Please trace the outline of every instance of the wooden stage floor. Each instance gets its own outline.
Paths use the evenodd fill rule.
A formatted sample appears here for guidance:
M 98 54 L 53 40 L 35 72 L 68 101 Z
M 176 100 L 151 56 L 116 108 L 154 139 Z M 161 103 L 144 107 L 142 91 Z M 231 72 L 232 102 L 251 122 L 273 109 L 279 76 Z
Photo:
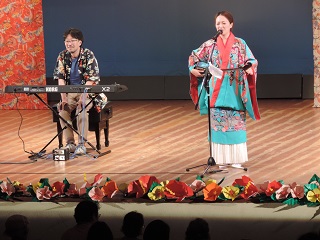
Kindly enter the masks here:
M 110 121 L 110 144 L 108 148 L 103 147 L 101 151 L 111 150 L 111 153 L 95 159 L 91 157 L 97 153 L 91 149 L 87 150 L 92 156 L 83 156 L 67 161 L 56 161 L 40 158 L 36 161 L 31 161 L 28 154 L 23 150 L 36 152 L 40 151 L 56 134 L 56 125 L 52 121 L 52 114 L 50 110 L 21 110 L 19 114 L 18 110 L 0 110 L 0 140 L 1 144 L 0 157 L 0 181 L 8 178 L 12 181 L 16 180 L 25 185 L 37 183 L 41 178 L 48 178 L 50 183 L 66 179 L 71 183 L 76 183 L 78 187 L 84 183 L 84 174 L 86 174 L 88 181 L 92 182 L 95 175 L 101 173 L 104 178 L 108 177 L 118 183 L 128 183 L 137 179 L 143 175 L 154 175 L 161 181 L 179 178 L 186 183 L 191 183 L 196 177 L 204 171 L 203 167 L 193 169 L 187 172 L 186 168 L 201 164 L 206 164 L 210 154 L 207 139 L 207 116 L 200 116 L 190 100 L 155 100 L 151 101 L 113 101 L 113 117 Z M 225 177 L 223 186 L 232 184 L 234 180 L 244 175 L 248 176 L 256 183 L 262 183 L 267 180 L 282 180 L 288 184 L 295 182 L 302 184 L 307 183 L 314 173 L 320 175 L 319 169 L 320 163 L 320 109 L 312 108 L 313 100 L 267 100 L 261 99 L 259 102 L 262 119 L 258 121 L 247 120 L 249 161 L 245 165 L 249 171 L 244 171 L 240 169 L 229 169 L 227 173 L 206 174 L 204 179 L 211 178 L 219 180 Z M 56 138 L 46 149 L 48 154 L 59 145 Z M 94 133 L 90 131 L 88 139 L 95 146 Z M 216 165 L 210 169 L 217 169 Z

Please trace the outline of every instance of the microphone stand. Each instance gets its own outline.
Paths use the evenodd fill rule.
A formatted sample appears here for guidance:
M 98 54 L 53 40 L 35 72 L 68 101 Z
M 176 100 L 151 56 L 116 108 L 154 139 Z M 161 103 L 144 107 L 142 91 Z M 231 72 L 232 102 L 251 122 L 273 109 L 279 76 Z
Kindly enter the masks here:
M 211 142 L 212 138 L 211 127 L 210 106 L 210 94 L 209 81 L 211 77 L 211 75 L 207 67 L 205 71 L 199 95 L 199 97 L 195 106 L 195 110 L 197 110 L 199 104 L 199 100 L 202 93 L 203 88 L 205 87 L 207 94 L 208 117 L 208 122 L 209 138 L 210 156 L 206 164 L 203 164 L 191 167 L 186 169 L 186 171 L 190 171 L 190 169 L 192 169 L 206 165 L 206 167 L 204 171 L 199 177 L 203 178 L 205 173 L 207 173 L 210 167 L 216 165 L 216 163 L 212 155 L 212 146 Z M 223 71 L 233 71 L 237 70 L 240 71 L 244 71 L 251 67 L 251 63 L 249 61 L 247 64 L 241 67 L 234 68 L 220 69 Z M 209 172 L 210 173 L 214 173 L 221 172 L 224 170 L 222 169 L 216 169 Z M 244 167 L 234 167 L 246 171 L 249 169 L 245 167 Z
M 188 168 L 186 168 L 186 171 L 190 171 L 190 169 L 192 169 L 203 166 L 207 166 L 206 167 L 204 171 L 200 176 L 202 179 L 204 176 L 204 174 L 206 174 L 210 168 L 212 166 L 216 165 L 216 163 L 212 155 L 212 138 L 211 127 L 210 106 L 210 92 L 209 81 L 211 77 L 208 67 L 205 70 L 204 74 L 204 78 L 203 78 L 199 95 L 197 102 L 195 106 L 195 110 L 197 110 L 199 104 L 199 100 L 201 95 L 204 88 L 206 89 L 207 98 L 208 118 L 208 127 L 209 143 L 210 155 L 207 161 L 207 163 L 195 166 Z M 210 57 L 208 58 L 207 65 L 209 65 L 209 62 L 212 56 L 216 42 L 217 37 L 222 33 L 220 29 L 219 31 L 213 39 L 214 43 Z M 218 170 L 213 170 L 209 172 L 211 173 L 215 173 L 223 171 L 224 170 L 216 169 Z

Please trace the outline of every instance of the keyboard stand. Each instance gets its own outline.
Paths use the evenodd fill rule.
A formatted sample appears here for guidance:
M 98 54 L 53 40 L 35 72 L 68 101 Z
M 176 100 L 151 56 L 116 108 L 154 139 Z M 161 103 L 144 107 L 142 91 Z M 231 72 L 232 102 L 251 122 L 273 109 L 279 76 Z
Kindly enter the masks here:
M 58 112 L 54 109 L 47 103 L 36 93 L 30 93 L 34 95 L 44 104 L 60 119 L 67 125 L 52 138 L 38 153 L 34 153 L 30 156 L 28 157 L 32 160 L 35 160 L 42 157 L 46 151 L 45 149 L 50 145 L 53 140 L 57 137 L 68 127 L 73 130 L 76 134 L 83 138 L 84 141 L 93 149 L 99 154 L 93 157 L 96 158 L 103 156 L 111 152 L 111 150 L 105 151 L 107 152 L 102 153 L 93 145 L 85 138 L 70 124 L 62 117 L 60 116 Z M 82 111 L 87 108 L 87 106 L 96 98 L 94 97 L 93 97 L 85 107 L 81 109 L 78 113 L 72 120 L 72 123 Z M 29 92 L 28 95 L 30 95 Z

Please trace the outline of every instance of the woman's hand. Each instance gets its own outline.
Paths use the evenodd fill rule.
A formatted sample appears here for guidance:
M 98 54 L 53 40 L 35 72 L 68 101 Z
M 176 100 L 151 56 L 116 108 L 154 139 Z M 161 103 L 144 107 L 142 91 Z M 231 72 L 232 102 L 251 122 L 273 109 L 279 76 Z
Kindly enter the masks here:
M 247 68 L 249 69 L 245 70 L 246 73 L 250 75 L 253 75 L 253 69 L 251 68 Z
M 204 77 L 204 74 L 205 70 L 203 69 L 195 69 L 195 68 L 191 70 L 191 74 L 192 74 L 196 77 Z

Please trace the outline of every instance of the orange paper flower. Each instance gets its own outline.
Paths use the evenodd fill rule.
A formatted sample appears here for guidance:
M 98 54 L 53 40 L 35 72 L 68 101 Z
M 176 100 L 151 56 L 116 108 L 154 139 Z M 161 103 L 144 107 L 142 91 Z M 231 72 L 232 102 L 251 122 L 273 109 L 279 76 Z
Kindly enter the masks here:
M 103 186 L 101 190 L 104 192 L 105 196 L 108 196 L 106 197 L 111 198 L 112 194 L 116 191 L 118 190 L 118 189 L 117 185 L 115 181 L 109 180 L 111 181 L 107 181 L 104 186 Z
M 216 200 L 221 193 L 222 189 L 221 185 L 220 187 L 216 182 L 212 182 L 206 186 L 203 190 L 204 196 L 204 200 L 209 201 L 216 201 Z

